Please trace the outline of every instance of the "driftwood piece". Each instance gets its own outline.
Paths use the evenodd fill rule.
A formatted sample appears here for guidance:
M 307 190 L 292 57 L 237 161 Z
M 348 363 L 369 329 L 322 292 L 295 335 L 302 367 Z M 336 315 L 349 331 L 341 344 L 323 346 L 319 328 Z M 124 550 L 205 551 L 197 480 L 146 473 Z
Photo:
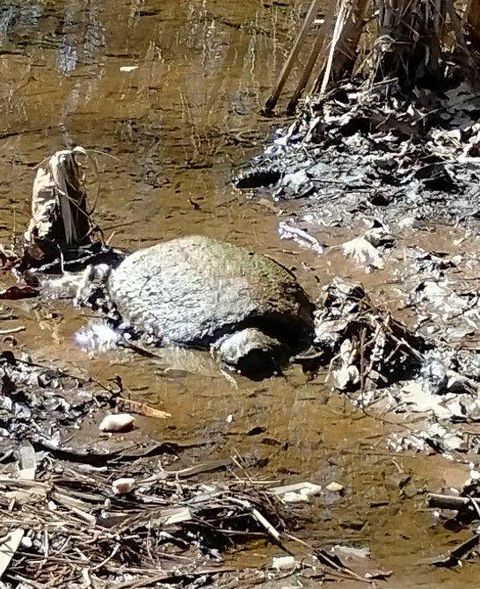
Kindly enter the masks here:
M 474 502 L 480 503 L 480 498 L 463 497 L 459 496 L 452 495 L 436 494 L 429 494 L 427 498 L 428 504 L 429 507 L 445 509 L 460 510 L 464 509 L 470 506 L 474 507 Z
M 0 580 L 8 568 L 13 557 L 20 546 L 26 530 L 20 527 L 11 530 L 0 544 Z M 18 482 L 30 483 L 35 486 L 36 457 L 35 452 L 31 444 L 27 442 L 20 447 L 20 469 Z
M 427 498 L 429 507 L 433 507 L 445 509 L 452 509 L 456 510 L 464 508 L 470 504 L 470 497 L 462 497 L 453 495 L 435 494 L 429 494 Z

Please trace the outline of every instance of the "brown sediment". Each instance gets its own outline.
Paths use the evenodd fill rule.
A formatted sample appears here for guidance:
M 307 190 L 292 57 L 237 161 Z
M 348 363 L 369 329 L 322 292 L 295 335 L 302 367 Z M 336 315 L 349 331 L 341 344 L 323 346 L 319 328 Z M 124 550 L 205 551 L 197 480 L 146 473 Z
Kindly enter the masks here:
M 387 269 L 367 275 L 333 248 L 323 256 L 278 237 L 279 214 L 295 215 L 300 205 L 294 202 L 271 205 L 251 200 L 233 190 L 228 182 L 231 168 L 259 150 L 271 131 L 271 122 L 258 114 L 291 45 L 305 2 L 214 1 L 199 2 L 170 0 L 129 3 L 109 1 L 88 4 L 71 1 L 41 2 L 9 2 L 6 12 L 0 11 L 0 92 L 4 106 L 0 114 L 0 241 L 6 243 L 23 232 L 29 220 L 29 197 L 36 166 L 49 154 L 64 146 L 65 129 L 75 142 L 97 153 L 101 180 L 97 216 L 106 238 L 117 246 L 133 250 L 179 235 L 199 233 L 255 248 L 294 270 L 298 278 L 313 297 L 336 275 L 361 280 L 374 300 L 387 300 L 403 319 L 409 319 L 389 282 L 396 280 Z M 478 564 L 468 565 L 458 573 L 417 563 L 452 547 L 450 533 L 434 523 L 422 489 L 437 490 L 444 485 L 460 486 L 467 475 L 464 467 L 437 456 L 391 454 L 384 444 L 385 437 L 399 426 L 368 416 L 293 368 L 286 377 L 256 383 L 239 378 L 237 390 L 209 365 L 184 370 L 122 350 L 91 355 L 80 350 L 73 334 L 91 318 L 62 301 L 43 303 L 24 301 L 3 303 L 2 327 L 26 326 L 26 330 L 2 340 L 2 348 L 27 350 L 36 360 L 63 366 L 106 383 L 121 380 L 125 392 L 132 398 L 172 414 L 169 420 L 145 419 L 141 426 L 158 439 L 209 439 L 209 446 L 191 449 L 183 455 L 184 467 L 207 458 L 224 459 L 237 452 L 251 458 L 255 475 L 284 483 L 307 480 L 324 485 L 336 480 L 346 488 L 343 496 L 331 495 L 304 508 L 305 527 L 298 535 L 319 549 L 339 544 L 370 548 L 376 566 L 395 571 L 386 586 L 477 587 Z M 434 233 L 412 233 L 407 243 L 425 243 L 456 253 L 455 234 L 441 228 Z M 231 563 L 257 567 L 278 551 L 260 544 L 230 556 Z M 357 235 L 355 227 L 323 232 L 329 243 L 338 244 Z

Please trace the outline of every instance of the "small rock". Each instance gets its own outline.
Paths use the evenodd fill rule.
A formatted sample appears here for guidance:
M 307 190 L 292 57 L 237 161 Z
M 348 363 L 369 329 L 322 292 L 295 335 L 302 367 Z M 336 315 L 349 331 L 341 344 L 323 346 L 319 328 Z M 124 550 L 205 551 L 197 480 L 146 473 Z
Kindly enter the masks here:
M 278 496 L 286 503 L 308 502 L 311 496 L 317 495 L 321 493 L 322 487 L 309 482 L 303 482 L 274 488 L 269 491 Z
M 134 489 L 137 481 L 133 478 L 121 478 L 116 480 L 112 484 L 112 490 L 115 495 L 122 495 L 130 493 Z
M 296 559 L 292 556 L 283 556 L 281 557 L 273 557 L 272 562 L 272 568 L 278 571 L 285 570 L 290 570 L 294 568 L 296 564 Z
M 344 488 L 344 486 L 336 482 L 332 482 L 326 486 L 326 489 L 330 492 L 335 493 L 339 493 L 343 492 Z
M 107 415 L 99 425 L 99 430 L 106 432 L 120 432 L 129 430 L 134 425 L 135 419 L 132 415 L 124 413 L 122 414 L 115 414 Z

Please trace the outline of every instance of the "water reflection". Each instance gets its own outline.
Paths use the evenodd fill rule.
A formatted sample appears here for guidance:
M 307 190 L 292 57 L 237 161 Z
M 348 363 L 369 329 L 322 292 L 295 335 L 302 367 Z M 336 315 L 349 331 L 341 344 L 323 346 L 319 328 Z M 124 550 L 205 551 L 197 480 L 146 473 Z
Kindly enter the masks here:
M 106 46 L 105 27 L 101 21 L 102 11 L 98 3 L 91 0 L 86 3 L 81 0 L 71 0 L 66 3 L 63 24 L 63 34 L 58 48 L 56 62 L 58 71 L 63 74 L 69 74 L 77 68 L 79 61 L 85 65 L 95 63 L 99 56 L 100 51 Z M 79 28 L 78 23 L 83 21 L 83 26 Z
M 6 2 L 4 6 L 0 6 L 0 44 L 6 41 L 13 42 L 15 35 L 28 34 L 37 26 L 43 13 L 44 7 L 41 2 L 25 2 L 21 0 L 16 2 Z

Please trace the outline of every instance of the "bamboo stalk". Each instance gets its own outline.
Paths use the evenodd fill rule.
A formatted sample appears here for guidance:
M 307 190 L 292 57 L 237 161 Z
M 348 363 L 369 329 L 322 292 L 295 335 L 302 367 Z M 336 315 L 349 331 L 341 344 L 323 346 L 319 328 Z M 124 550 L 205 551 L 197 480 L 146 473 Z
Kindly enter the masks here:
M 303 43 L 306 38 L 320 8 L 322 0 L 312 0 L 311 4 L 299 33 L 298 34 L 293 47 L 287 60 L 283 67 L 278 80 L 271 94 L 267 100 L 264 107 L 266 112 L 272 112 L 276 105 L 281 94 L 295 62 L 298 56 Z

